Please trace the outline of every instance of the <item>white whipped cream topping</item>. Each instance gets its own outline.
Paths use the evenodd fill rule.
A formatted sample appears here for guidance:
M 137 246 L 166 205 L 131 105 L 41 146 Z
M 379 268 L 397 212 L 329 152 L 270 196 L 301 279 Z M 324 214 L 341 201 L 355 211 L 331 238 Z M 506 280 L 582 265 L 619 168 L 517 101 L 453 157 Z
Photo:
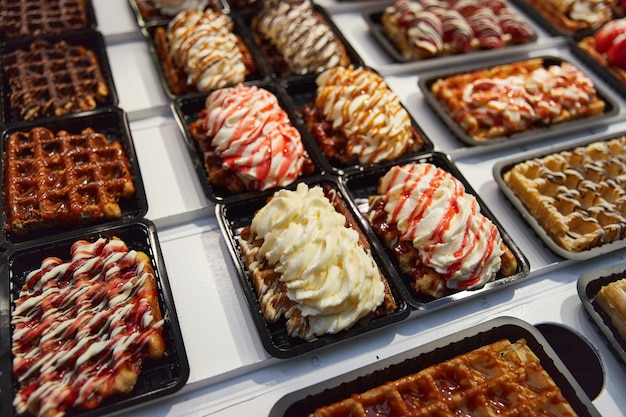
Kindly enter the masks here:
M 379 271 L 370 254 L 359 245 L 359 235 L 354 229 L 345 226 L 346 218 L 336 211 L 319 186 L 309 188 L 305 183 L 299 183 L 295 191 L 281 190 L 276 193 L 267 205 L 258 211 L 251 224 L 251 233 L 265 240 L 256 255 L 259 260 L 266 259 L 275 270 L 282 274 L 280 280 L 286 285 L 288 298 L 298 304 L 303 316 L 308 319 L 310 327 L 309 333 L 305 338 L 336 332 L 349 328 L 361 318 L 374 310 L 382 303 L 384 296 L 384 286 Z
M 500 234 L 494 224 L 481 214 L 479 205 L 474 196 L 466 193 L 463 184 L 447 172 L 431 164 L 425 163 L 419 163 L 394 167 L 381 179 L 379 190 L 384 197 L 388 223 L 396 223 L 403 240 L 412 241 L 425 265 L 430 266 L 445 277 L 447 288 L 460 289 L 478 287 L 493 278 L 500 268 L 502 251 Z

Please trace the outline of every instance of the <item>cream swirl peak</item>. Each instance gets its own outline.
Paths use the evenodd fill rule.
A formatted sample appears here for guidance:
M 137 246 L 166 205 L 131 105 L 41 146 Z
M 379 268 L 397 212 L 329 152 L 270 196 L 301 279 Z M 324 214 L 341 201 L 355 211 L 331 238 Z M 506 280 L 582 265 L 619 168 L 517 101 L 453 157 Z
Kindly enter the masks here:
M 341 131 L 348 138 L 346 154 L 356 156 L 360 163 L 373 163 L 396 159 L 404 154 L 414 142 L 413 130 L 410 118 L 396 94 L 391 91 L 380 76 L 365 68 L 355 68 L 351 67 L 336 67 L 326 71 L 317 78 L 317 92 L 315 104 L 322 112 L 325 118 L 332 123 L 333 129 Z
M 164 15 L 173 16 L 177 14 L 182 11 L 202 11 L 209 5 L 209 0 L 154 0 L 155 5 Z
M 280 281 L 285 285 L 287 297 L 295 303 L 293 308 L 300 310 L 301 314 L 309 323 L 303 336 L 307 340 L 329 333 L 335 333 L 351 327 L 360 319 L 375 310 L 384 301 L 385 289 L 380 273 L 370 253 L 359 244 L 359 233 L 346 225 L 346 218 L 335 209 L 319 186 L 309 188 L 305 183 L 299 183 L 295 191 L 283 190 L 277 191 L 268 203 L 256 213 L 250 228 L 251 236 L 264 240 L 255 256 L 259 263 L 268 262 L 280 276 Z M 284 315 L 289 318 L 292 313 L 288 312 Z
M 231 17 L 221 13 L 208 10 L 203 12 L 197 11 L 184 11 L 178 14 L 168 25 L 168 40 L 170 47 L 170 55 L 174 63 L 186 72 L 188 85 L 195 85 L 199 91 L 207 91 L 228 85 L 232 85 L 245 81 L 246 69 L 238 43 L 238 38 L 233 32 L 234 25 Z
M 16 301 L 11 322 L 14 328 L 12 340 L 13 372 L 20 386 L 13 403 L 19 414 L 27 412 L 41 416 L 61 416 L 69 409 L 90 409 L 96 407 L 107 396 L 131 392 L 141 370 L 142 360 L 147 357 L 158 358 L 164 354 L 164 343 L 161 335 L 163 322 L 157 299 L 155 278 L 146 254 L 128 249 L 121 240 L 101 238 L 93 243 L 78 240 L 71 246 L 72 260 L 65 263 L 54 257 L 44 259 L 40 268 L 29 273 Z
M 211 145 L 226 169 L 235 172 L 249 190 L 261 190 L 277 186 L 283 186 L 291 183 L 301 174 L 305 157 L 305 153 L 300 134 L 291 122 L 287 114 L 281 107 L 276 97 L 270 91 L 254 86 L 239 85 L 214 91 L 206 99 L 207 114 L 203 124 L 208 137 L 212 137 Z
M 478 287 L 495 277 L 500 268 L 502 251 L 500 234 L 495 225 L 481 213 L 477 200 L 465 191 L 463 184 L 446 171 L 427 162 L 392 167 L 380 180 L 379 191 L 383 196 L 388 223 L 396 225 L 402 240 L 410 241 L 419 253 L 422 262 L 435 270 L 445 278 L 447 287 L 453 289 L 465 289 Z
M 342 64 L 342 52 L 339 41 L 330 27 L 319 19 L 310 0 L 294 0 L 286 1 L 270 0 L 263 2 L 262 8 L 257 17 L 256 30 L 276 47 L 293 72 L 299 75 L 318 72 Z

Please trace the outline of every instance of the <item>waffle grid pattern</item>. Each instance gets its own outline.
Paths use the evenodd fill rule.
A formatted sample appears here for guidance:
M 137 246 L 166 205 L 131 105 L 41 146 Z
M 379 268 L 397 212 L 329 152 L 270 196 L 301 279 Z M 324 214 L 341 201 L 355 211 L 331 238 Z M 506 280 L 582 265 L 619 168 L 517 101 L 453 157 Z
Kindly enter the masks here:
M 545 415 L 566 417 L 576 415 L 556 384 L 543 368 L 534 354 L 522 339 L 513 344 L 506 340 L 502 340 L 456 357 L 418 372 L 380 386 L 337 403 L 316 410 L 312 417 L 331 417 L 346 416 L 359 417 L 374 416 L 437 417 L 469 416 L 478 417 L 534 416 Z
M 80 134 L 72 135 L 62 130 L 55 134 L 47 128 L 35 128 L 28 132 L 16 132 L 9 137 L 5 157 L 5 209 L 7 213 L 6 229 L 10 232 L 20 233 L 49 225 L 80 223 L 92 219 L 106 218 L 113 219 L 122 217 L 119 199 L 134 196 L 135 189 L 127 158 L 119 141 L 110 144 L 105 136 L 87 128 Z
M 0 0 L 0 37 L 8 38 L 29 37 L 62 33 L 87 28 L 90 22 L 87 12 L 87 0 L 58 0 L 52 2 L 48 0 Z
M 506 184 L 518 197 L 530 213 L 553 240 L 566 251 L 578 252 L 626 238 L 626 136 L 606 141 L 599 141 L 567 151 L 560 152 L 528 160 L 517 164 L 503 175 Z
M 24 121 L 42 117 L 58 116 L 64 114 L 95 109 L 99 103 L 103 103 L 110 94 L 106 81 L 94 52 L 79 45 L 71 45 L 63 41 L 53 44 L 45 40 L 41 39 L 33 42 L 28 50 L 17 50 L 5 55 L 3 62 L 4 77 L 8 79 L 10 106 Z

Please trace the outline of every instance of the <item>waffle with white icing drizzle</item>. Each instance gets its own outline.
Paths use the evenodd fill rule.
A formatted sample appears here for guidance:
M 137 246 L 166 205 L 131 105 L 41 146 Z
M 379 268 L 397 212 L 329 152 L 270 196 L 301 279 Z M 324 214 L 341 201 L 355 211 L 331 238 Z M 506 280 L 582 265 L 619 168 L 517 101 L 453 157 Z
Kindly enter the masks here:
M 529 348 L 524 338 L 512 343 L 508 340 L 503 339 L 426 368 L 417 372 L 386 383 L 362 393 L 355 393 L 348 398 L 316 409 L 309 417 L 364 417 L 374 415 L 384 417 L 398 416 L 411 417 L 442 416 L 478 416 L 483 417 L 543 416 L 575 417 L 576 413 L 552 378 L 543 367 L 535 353 Z
M 560 31 L 568 34 L 596 29 L 613 19 L 618 3 L 616 0 L 526 0 L 537 12 Z
M 71 260 L 67 262 L 55 257 L 49 257 L 43 260 L 40 268 L 29 272 L 14 304 L 11 321 L 13 328 L 12 340 L 13 374 L 20 386 L 13 401 L 17 413 L 46 417 L 61 416 L 70 411 L 94 409 L 110 396 L 130 394 L 140 374 L 145 359 L 159 359 L 164 355 L 165 345 L 162 333 L 163 319 L 159 304 L 156 280 L 150 259 L 145 253 L 129 249 L 122 240 L 115 238 L 101 238 L 93 242 L 78 240 L 71 245 Z
M 593 81 L 583 72 L 568 62 L 549 64 L 542 58 L 533 58 L 528 60 L 520 61 L 453 75 L 437 79 L 430 87 L 432 95 L 451 118 L 468 136 L 477 141 L 484 141 L 583 118 L 591 117 L 603 114 L 606 104 L 598 95 Z
M 290 0 L 286 1 L 270 0 L 262 2 L 260 10 L 253 20 L 251 25 L 259 45 L 263 50 L 269 64 L 275 72 L 282 76 L 316 73 L 332 67 L 348 65 L 350 61 L 342 42 L 328 23 L 314 8 L 311 0 Z
M 121 143 L 116 141 L 110 143 L 105 135 L 88 128 L 75 135 L 63 130 L 55 132 L 45 127 L 35 127 L 27 131 L 16 131 L 9 136 L 6 143 L 3 162 L 4 174 L 4 211 L 6 215 L 5 230 L 10 233 L 20 234 L 54 226 L 82 225 L 105 219 L 118 219 L 122 217 L 120 202 L 133 197 L 136 191 L 130 167 L 130 163 Z
M 250 226 L 243 228 L 239 237 L 241 254 L 258 297 L 263 316 L 271 324 L 285 318 L 286 331 L 290 336 L 310 340 L 329 334 L 334 334 L 350 328 L 360 321 L 390 314 L 396 310 L 397 306 L 386 280 L 373 259 L 369 244 L 335 190 L 328 186 L 308 186 L 304 183 L 299 183 L 295 191 L 283 189 L 276 192 L 264 207 L 257 211 Z
M 617 241 L 626 237 L 626 137 L 622 137 L 604 141 L 595 142 L 569 150 L 531 159 L 517 164 L 503 174 L 503 178 L 506 184 L 555 243 L 567 251 L 579 252 L 598 247 L 608 243 Z

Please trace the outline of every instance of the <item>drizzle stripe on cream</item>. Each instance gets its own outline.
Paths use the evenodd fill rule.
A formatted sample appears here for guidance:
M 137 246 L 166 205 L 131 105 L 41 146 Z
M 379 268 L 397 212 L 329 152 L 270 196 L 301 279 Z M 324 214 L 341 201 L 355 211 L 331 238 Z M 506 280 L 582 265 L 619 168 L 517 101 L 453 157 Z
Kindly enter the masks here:
M 12 319 L 14 329 L 12 342 L 13 372 L 20 383 L 20 389 L 13 402 L 19 414 L 40 406 L 39 416 L 53 410 L 63 413 L 68 407 L 89 408 L 98 404 L 102 397 L 96 392 L 113 383 L 118 373 L 131 362 L 133 367 L 140 366 L 143 348 L 150 336 L 162 327 L 163 321 L 156 322 L 144 293 L 143 283 L 152 276 L 145 272 L 134 251 L 130 251 L 122 241 L 101 238 L 94 242 L 78 241 L 71 246 L 72 260 L 66 263 L 57 258 L 46 258 L 39 269 L 30 272 L 15 304 Z

